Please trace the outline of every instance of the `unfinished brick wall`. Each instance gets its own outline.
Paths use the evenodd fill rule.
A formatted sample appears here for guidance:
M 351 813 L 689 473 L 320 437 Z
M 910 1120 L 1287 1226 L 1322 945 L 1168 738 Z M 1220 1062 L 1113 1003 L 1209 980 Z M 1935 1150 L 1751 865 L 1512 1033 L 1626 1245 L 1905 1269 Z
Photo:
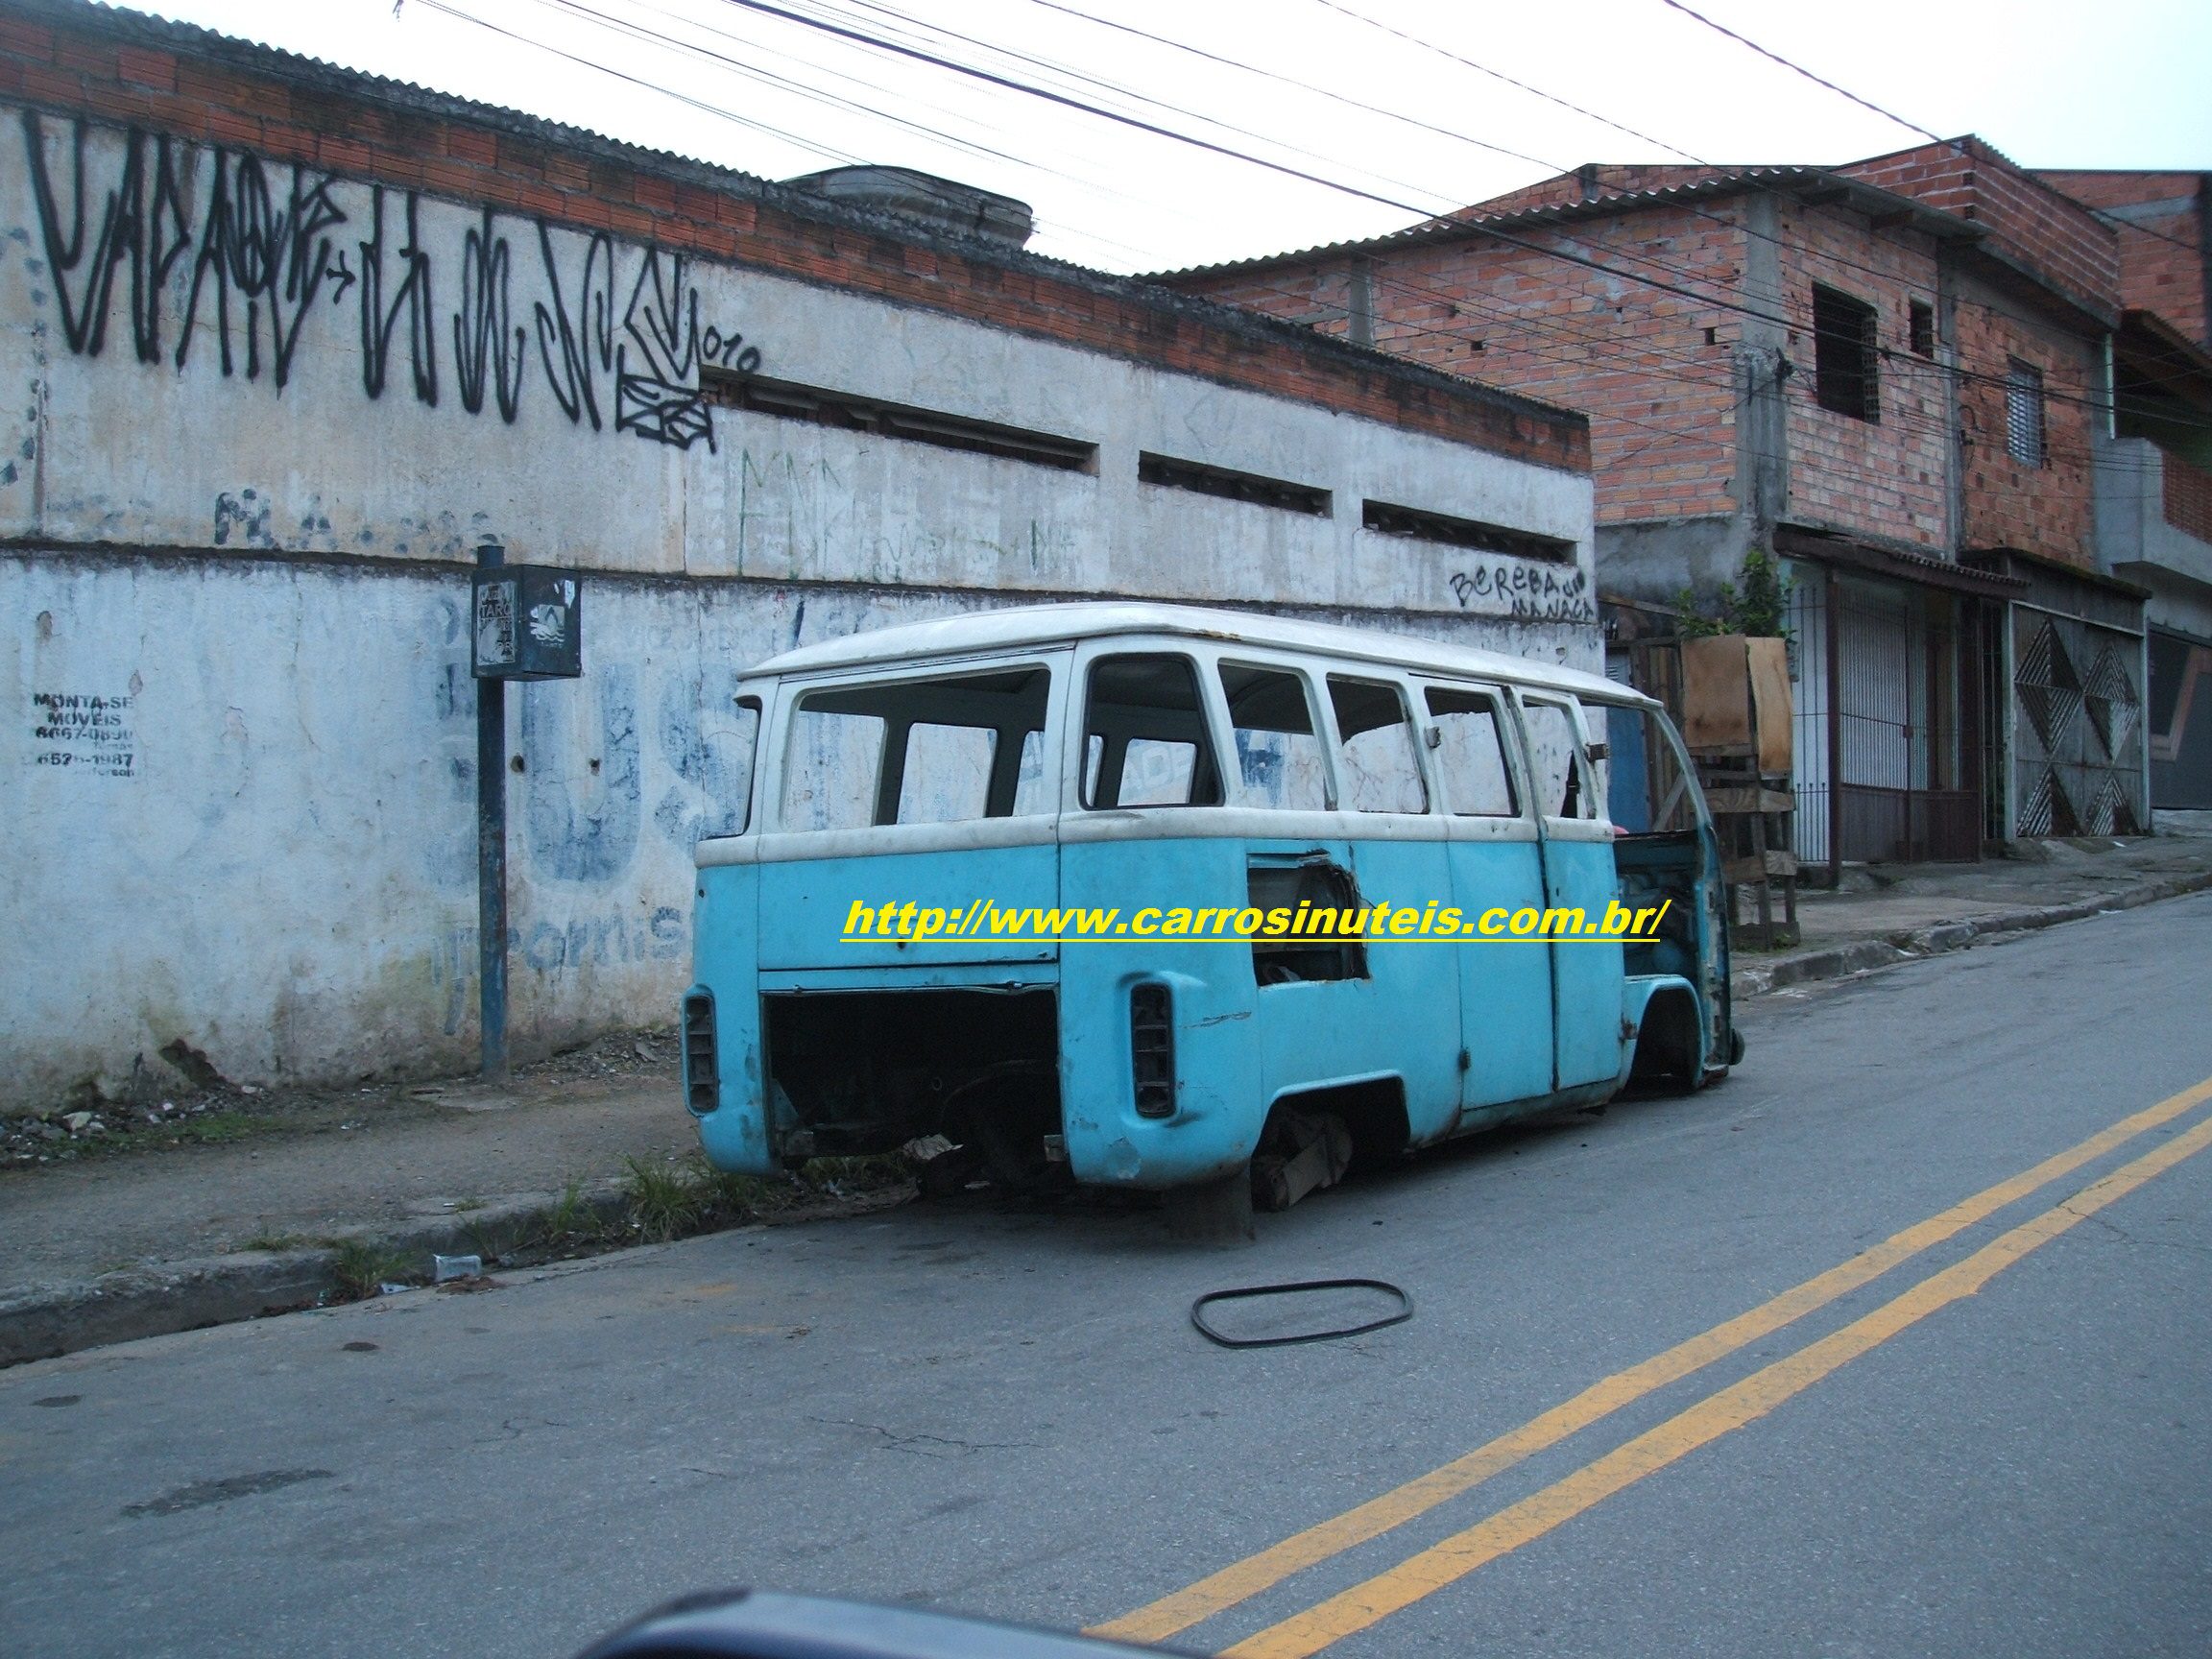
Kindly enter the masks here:
M 2115 232 L 2079 202 L 2052 187 L 1979 139 L 1969 138 L 1923 146 L 1846 165 L 1836 171 L 1955 214 L 1984 228 L 1991 251 L 2093 306 L 2108 306 L 2120 289 L 2119 247 Z
M 1733 513 L 1743 315 L 1493 241 L 1472 237 L 1370 248 L 1377 347 L 1588 413 L 1599 524 Z M 1905 230 L 1872 231 L 1863 218 L 1841 206 L 1804 207 L 1784 197 L 1776 229 L 1792 373 L 1789 378 L 1791 513 L 1841 529 L 1938 550 L 1946 544 L 1945 397 L 1939 371 L 1909 350 L 1909 301 L 1936 299 L 1936 252 L 1930 239 Z M 1511 235 L 1543 248 L 1564 247 L 1745 303 L 1741 282 L 1749 252 L 1741 198 L 1694 203 L 1646 203 L 1559 228 L 1516 223 Z M 1881 421 L 1869 422 L 1820 408 L 1815 397 L 1812 286 L 1816 281 L 1871 301 L 1881 316 Z M 1349 288 L 1342 257 L 1178 277 L 1177 285 L 1341 333 Z
M 1915 301 L 1935 306 L 1937 276 L 1936 246 L 1924 235 L 1894 228 L 1875 234 L 1861 216 L 1846 209 L 1800 205 L 1784 198 L 1776 214 L 1785 303 L 1791 325 L 1789 354 L 1795 371 L 1788 382 L 1791 516 L 1938 551 L 1945 546 L 1948 403 L 1942 369 L 1911 349 L 1910 306 Z M 1816 396 L 1813 289 L 1815 283 L 1839 291 L 1875 307 L 1881 353 L 1877 361 L 1880 419 L 1875 422 L 1823 408 Z
M 819 218 L 762 181 L 325 66 L 201 31 L 69 0 L 14 0 L 0 17 L 0 96 L 64 117 L 99 118 L 209 144 L 249 147 L 264 157 L 370 182 L 426 192 L 856 291 L 1472 444 L 1513 457 L 1577 471 L 1590 465 L 1582 420 L 1470 385 L 1452 386 L 1146 295 L 1146 285 L 1068 271 L 1008 252 L 1006 258 Z
M 2212 218 L 2212 174 L 2182 172 L 2074 172 L 2042 170 L 2036 177 L 2087 205 L 2112 212 L 2130 210 L 2117 227 L 2123 303 L 2129 308 L 2152 311 L 2193 340 L 2212 349 L 2212 273 L 2206 255 L 2207 218 Z
M 1476 237 L 1368 252 L 1376 347 L 1414 361 L 1577 409 L 1589 416 L 1598 521 L 1601 524 L 1733 512 L 1736 315 L 1646 286 L 1580 270 L 1538 252 Z M 1678 206 L 1653 208 L 1561 229 L 1516 225 L 1512 235 L 1544 249 L 1563 245 L 1622 250 L 1694 273 L 1696 280 L 1730 290 L 1742 273 L 1742 234 L 1723 204 L 1704 218 Z M 1178 287 L 1341 334 L 1347 329 L 1348 263 L 1341 258 L 1247 268 L 1173 279 Z
M 1960 356 L 1963 527 L 1960 545 L 1969 548 L 2012 546 L 2095 569 L 2091 422 L 2099 416 L 2089 405 L 2100 373 L 2100 349 L 2094 342 L 2031 316 L 1988 287 L 1964 283 L 1957 309 Z M 2007 449 L 2007 370 L 2015 358 L 2043 373 L 2046 464 L 2040 468 L 2022 465 Z

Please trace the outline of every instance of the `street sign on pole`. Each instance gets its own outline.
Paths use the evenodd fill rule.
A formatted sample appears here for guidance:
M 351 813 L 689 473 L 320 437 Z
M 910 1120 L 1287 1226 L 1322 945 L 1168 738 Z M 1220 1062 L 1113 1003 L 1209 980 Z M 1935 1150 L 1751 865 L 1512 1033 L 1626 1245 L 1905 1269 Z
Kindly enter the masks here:
M 504 1077 L 508 1070 L 506 1031 L 508 930 L 506 878 L 506 682 L 581 677 L 581 581 L 576 572 L 533 565 L 506 565 L 502 545 L 488 542 L 478 549 L 471 602 L 471 671 L 477 685 L 477 800 L 481 1074 L 490 1080 Z

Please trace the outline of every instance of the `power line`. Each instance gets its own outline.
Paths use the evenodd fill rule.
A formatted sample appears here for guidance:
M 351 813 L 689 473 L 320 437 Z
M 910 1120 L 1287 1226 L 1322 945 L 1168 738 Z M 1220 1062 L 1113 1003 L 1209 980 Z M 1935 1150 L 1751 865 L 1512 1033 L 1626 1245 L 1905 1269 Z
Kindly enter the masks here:
M 419 7 L 440 12 L 587 68 L 597 70 L 613 78 L 676 100 L 701 111 L 782 141 L 830 160 L 855 164 L 856 157 L 658 84 L 575 55 L 461 10 L 441 0 L 415 0 Z
M 938 54 L 886 40 L 858 29 L 851 28 L 825 19 L 811 17 L 757 0 L 731 0 L 731 3 L 759 13 L 777 17 L 880 51 L 919 60 L 943 69 L 1057 104 L 1179 142 L 1191 145 L 1227 157 L 1261 166 L 1346 193 L 1383 203 L 1408 212 L 1421 213 L 1422 209 L 1409 204 L 1392 200 L 1365 190 L 1243 152 L 1121 112 L 1104 108 L 1087 101 L 971 65 L 963 64 Z M 1777 317 L 1767 312 L 1715 295 L 1697 293 L 1694 290 L 1555 247 L 1549 247 L 1484 227 L 1477 223 L 1468 225 L 1469 230 L 1544 257 L 1577 265 L 1600 274 L 1677 296 L 1696 305 L 1753 317 L 1786 326 L 1796 325 L 1789 316 Z M 665 88 L 657 88 L 699 108 L 738 120 L 742 124 L 768 131 L 822 154 L 835 154 L 771 128 L 763 129 L 763 124 L 752 122 Z M 424 0 L 424 4 L 516 38 L 526 38 L 460 12 L 439 0 Z M 546 0 L 596 17 L 603 23 L 615 24 L 613 20 L 576 5 L 574 0 Z M 634 84 L 648 86 L 652 84 L 601 65 L 594 65 Z M 1676 267 L 1668 267 L 1664 262 L 1647 260 L 1693 280 L 1702 279 Z M 587 61 L 539 42 L 531 42 L 579 63 Z M 693 46 L 709 56 L 722 60 L 723 55 Z M 2104 408 L 2106 400 L 2100 398 L 2092 406 Z M 1190 114 L 1188 110 L 1174 109 L 1175 113 Z M 1153 100 L 1158 107 L 1175 109 Z M 1963 376 L 1967 372 L 1954 370 Z M 993 152 L 1003 156 L 1004 152 Z M 878 115 L 884 112 L 870 110 Z M 1638 255 L 1626 254 L 1631 259 Z
M 1863 98 L 1711 19 L 1679 0 L 1660 0 L 1663 4 L 1688 16 L 1753 52 L 1897 125 L 1938 143 L 1955 143 Z
M 1381 116 L 1510 158 L 1560 172 L 1556 163 L 1423 121 L 1398 110 L 1369 103 L 1232 58 L 1226 57 L 1115 20 L 1095 15 L 1051 0 L 1030 0 L 1033 5 L 1179 51 L 1219 65 L 1233 68 L 1324 98 L 1343 106 Z
M 1715 165 L 1697 156 L 1478 62 L 1413 36 L 1377 19 L 1353 11 L 1334 0 L 1316 0 L 1317 4 L 1368 26 L 1442 55 L 1495 80 L 1627 135 L 1704 166 Z

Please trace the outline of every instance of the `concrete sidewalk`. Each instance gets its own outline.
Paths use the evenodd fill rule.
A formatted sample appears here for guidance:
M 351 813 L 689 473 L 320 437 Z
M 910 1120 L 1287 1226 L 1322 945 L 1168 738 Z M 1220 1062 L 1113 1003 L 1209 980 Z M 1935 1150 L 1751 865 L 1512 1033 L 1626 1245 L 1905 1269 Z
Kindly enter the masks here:
M 1781 952 L 1738 951 L 1733 958 L 1736 996 L 1753 997 L 1792 984 L 1827 979 L 1960 948 L 2212 886 L 2212 812 L 2157 813 L 2157 836 L 2131 838 L 2082 838 L 2025 843 L 2022 856 L 1966 864 L 1846 867 L 1842 890 L 1802 892 L 1799 897 L 1800 944 Z
M 0 1362 L 313 1302 L 333 1293 L 330 1239 L 366 1238 L 409 1257 L 519 1238 L 579 1197 L 612 1219 L 624 1214 L 618 1188 L 630 1159 L 663 1165 L 696 1145 L 681 1098 L 672 1033 L 628 1033 L 525 1070 L 495 1091 L 472 1081 L 380 1085 L 348 1092 L 282 1095 L 215 1087 L 190 1101 L 99 1107 L 69 1118 L 0 1123 Z M 1802 945 L 1784 953 L 1740 953 L 1734 977 L 1739 998 L 1862 971 L 2212 886 L 2212 814 L 2168 814 L 2152 839 L 2035 843 L 2027 857 L 1976 864 L 1851 870 L 1844 891 L 1801 897 Z

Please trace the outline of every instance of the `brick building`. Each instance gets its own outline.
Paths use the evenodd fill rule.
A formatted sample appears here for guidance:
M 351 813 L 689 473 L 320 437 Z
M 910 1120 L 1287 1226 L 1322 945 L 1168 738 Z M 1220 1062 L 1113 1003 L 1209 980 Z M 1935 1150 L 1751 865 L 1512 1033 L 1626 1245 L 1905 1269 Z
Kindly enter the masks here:
M 2149 736 L 2152 801 L 2161 807 L 2212 808 L 2212 174 L 2172 172 L 2041 172 L 2038 177 L 2088 206 L 2118 234 L 2123 319 L 2113 338 L 2114 397 L 2110 425 L 2099 434 L 2097 497 L 2099 555 L 2108 569 L 2148 589 Z
M 0 818 L 12 854 L 0 912 L 1 1091 L 31 1103 L 165 1087 L 185 1075 L 317 1081 L 465 1066 L 475 1043 L 475 748 L 467 576 L 480 544 L 583 575 L 584 679 L 523 686 L 509 702 L 513 1033 L 521 1054 L 670 1017 L 688 970 L 692 844 L 746 809 L 752 741 L 730 699 L 737 671 L 781 649 L 889 622 L 1062 595 L 1247 604 L 1598 666 L 1586 420 L 1576 414 L 1269 320 L 1025 252 L 1022 204 L 888 169 L 776 183 L 78 0 L 12 0 L 0 13 L 0 386 L 15 388 L 0 416 Z M 1369 527 L 1378 507 L 1453 528 L 1452 540 L 1406 539 Z
M 1685 589 L 1707 598 L 1759 548 L 1787 561 L 1797 696 L 1798 851 L 1811 861 L 1974 855 L 1990 839 L 2145 827 L 2142 589 L 2100 565 L 2096 478 L 2107 397 L 2107 349 L 2123 314 L 2118 232 L 2089 210 L 1970 137 L 1833 169 L 1590 166 L 1390 236 L 1168 276 L 1167 282 L 1582 409 L 1591 415 L 1600 582 L 1616 644 L 1666 629 Z

